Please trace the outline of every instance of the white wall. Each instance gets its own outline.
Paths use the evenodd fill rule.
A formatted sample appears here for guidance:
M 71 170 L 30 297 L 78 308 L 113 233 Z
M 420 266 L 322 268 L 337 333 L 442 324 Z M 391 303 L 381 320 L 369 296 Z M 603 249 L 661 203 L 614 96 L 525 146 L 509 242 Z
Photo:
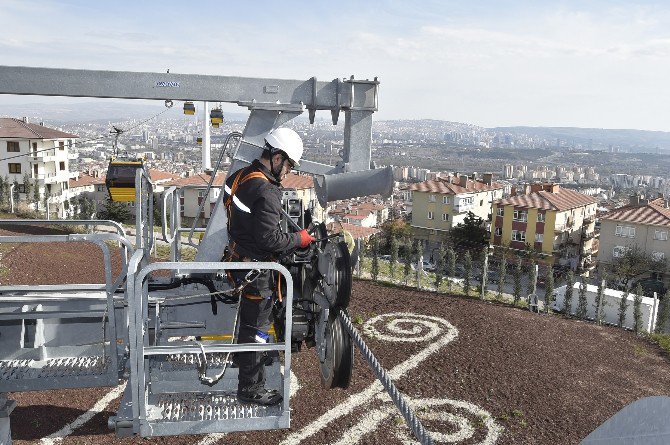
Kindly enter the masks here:
M 618 315 L 620 302 L 625 292 L 611 289 L 605 289 L 604 294 L 604 315 L 603 322 L 618 325 Z M 642 320 L 642 330 L 651 332 L 654 328 L 658 310 L 658 299 L 643 296 L 641 304 Z M 594 306 L 597 293 L 597 286 L 593 285 L 587 285 L 587 318 L 596 319 L 596 309 Z M 628 305 L 623 326 L 632 329 L 634 325 L 634 319 L 633 314 L 634 310 L 633 303 L 634 298 L 632 293 L 627 295 Z M 552 308 L 555 310 L 563 310 L 566 286 L 564 285 L 555 290 L 556 299 Z M 570 314 L 575 314 L 578 304 L 580 283 L 576 282 L 573 287 L 573 294 Z

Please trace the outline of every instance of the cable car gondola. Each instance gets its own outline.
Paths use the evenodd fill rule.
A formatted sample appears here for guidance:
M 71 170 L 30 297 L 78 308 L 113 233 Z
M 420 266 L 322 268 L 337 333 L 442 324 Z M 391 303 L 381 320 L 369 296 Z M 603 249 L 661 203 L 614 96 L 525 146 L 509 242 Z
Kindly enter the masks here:
M 135 202 L 136 198 L 135 183 L 137 170 L 145 168 L 143 158 L 132 159 L 128 158 L 112 158 L 109 164 L 105 181 L 111 200 L 117 202 Z
M 214 128 L 218 128 L 220 124 L 222 124 L 224 119 L 223 114 L 221 108 L 215 108 L 211 110 L 210 115 L 210 119 L 211 123 Z
M 140 157 L 132 159 L 126 156 L 122 157 L 118 157 L 118 138 L 124 131 L 114 126 L 111 133 L 115 135 L 113 151 L 114 149 L 114 154 L 109 163 L 105 181 L 106 186 L 111 200 L 117 202 L 135 202 L 136 198 L 135 186 L 135 182 L 137 170 L 145 168 L 144 159 Z
M 183 113 L 186 115 L 194 115 L 196 110 L 195 107 L 194 103 L 192 101 L 188 101 L 184 103 L 183 108 Z

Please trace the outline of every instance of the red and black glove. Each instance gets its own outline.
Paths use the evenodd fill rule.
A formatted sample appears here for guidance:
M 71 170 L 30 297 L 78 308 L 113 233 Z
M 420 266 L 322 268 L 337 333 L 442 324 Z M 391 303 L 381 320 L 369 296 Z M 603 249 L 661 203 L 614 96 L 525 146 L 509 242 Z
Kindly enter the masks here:
M 309 234 L 306 229 L 304 229 L 299 232 L 299 237 L 300 242 L 299 246 L 300 248 L 304 248 L 308 247 L 311 243 L 316 241 L 316 238 Z

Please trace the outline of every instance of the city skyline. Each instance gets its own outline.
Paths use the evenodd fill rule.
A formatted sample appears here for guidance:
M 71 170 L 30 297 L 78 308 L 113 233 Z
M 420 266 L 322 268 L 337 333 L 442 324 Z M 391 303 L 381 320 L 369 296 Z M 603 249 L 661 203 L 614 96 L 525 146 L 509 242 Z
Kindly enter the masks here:
M 335 77 L 380 78 L 379 119 L 435 119 L 470 123 L 484 127 L 529 126 L 612 128 L 670 131 L 664 112 L 670 97 L 666 79 L 670 66 L 670 7 L 660 2 L 561 2 L 548 4 L 522 1 L 484 2 L 464 5 L 457 2 L 349 2 L 308 4 L 297 2 L 239 4 L 199 3 L 197 10 L 193 5 L 116 2 L 114 6 L 78 1 L 48 1 L 25 2 L 3 0 L 0 15 L 6 31 L 0 41 L 3 64 L 88 69 L 171 72 L 239 76 L 329 80 Z M 69 101 L 73 99 L 0 96 L 0 104 Z

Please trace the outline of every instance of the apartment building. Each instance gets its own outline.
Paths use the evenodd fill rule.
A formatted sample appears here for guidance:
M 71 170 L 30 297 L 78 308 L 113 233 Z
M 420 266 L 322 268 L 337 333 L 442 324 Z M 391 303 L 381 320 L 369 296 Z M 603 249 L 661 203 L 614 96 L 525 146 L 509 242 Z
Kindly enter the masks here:
M 439 243 L 446 240 L 446 236 L 451 228 L 463 222 L 467 214 L 471 212 L 486 221 L 490 220 L 491 214 L 492 202 L 502 198 L 504 188 L 502 184 L 492 182 L 492 174 L 486 174 L 483 181 L 473 180 L 466 176 L 440 178 L 408 186 L 412 201 L 412 214 L 411 225 L 415 238 L 424 240 L 430 243 Z
M 573 270 L 588 271 L 595 267 L 594 259 L 598 249 L 598 242 L 595 230 L 595 219 L 597 203 L 595 199 L 572 190 L 562 188 L 556 183 L 532 184 L 528 194 L 513 196 L 493 203 L 493 220 L 491 234 L 491 245 L 506 245 L 513 249 L 522 250 L 530 248 L 542 255 L 542 261 L 552 264 L 557 262 L 562 265 L 569 265 Z
M 45 192 L 48 197 L 51 212 L 56 212 L 62 217 L 65 211 L 63 204 L 68 198 L 68 181 L 72 175 L 69 171 L 69 160 L 77 158 L 77 154 L 72 151 L 78 136 L 40 125 L 28 123 L 25 119 L 5 118 L 0 118 L 0 151 L 3 159 L 0 163 L 0 176 L 7 179 L 12 183 L 16 182 L 20 201 L 33 201 L 35 196 L 26 196 L 24 184 L 24 179 L 26 175 L 33 187 L 37 188 L 40 198 L 34 207 L 38 209 L 43 209 Z
M 610 263 L 617 258 L 623 256 L 627 250 L 637 247 L 642 253 L 651 258 L 658 260 L 670 259 L 670 242 L 668 238 L 670 231 L 670 206 L 667 200 L 660 198 L 653 200 L 645 200 L 638 196 L 633 196 L 628 205 L 603 214 L 600 218 L 601 223 L 600 232 L 600 249 L 598 255 L 598 260 L 603 263 Z

